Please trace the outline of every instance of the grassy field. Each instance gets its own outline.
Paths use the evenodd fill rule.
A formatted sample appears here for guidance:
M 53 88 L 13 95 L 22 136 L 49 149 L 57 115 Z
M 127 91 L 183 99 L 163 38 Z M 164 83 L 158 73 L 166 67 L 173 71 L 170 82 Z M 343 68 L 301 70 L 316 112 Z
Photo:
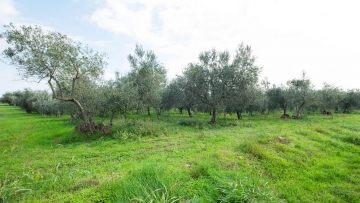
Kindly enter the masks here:
M 184 202 L 360 202 L 360 114 L 335 114 L 333 118 L 320 115 L 308 115 L 300 120 L 281 120 L 277 114 L 245 116 L 242 121 L 235 120 L 235 116 L 219 116 L 219 125 L 210 125 L 205 122 L 210 120 L 209 115 L 199 113 L 190 118 L 177 112 L 164 112 L 160 121 L 141 115 L 130 115 L 127 119 L 117 118 L 112 134 L 104 137 L 97 134 L 92 136 L 79 135 L 74 132 L 74 124 L 69 124 L 69 117 L 48 117 L 36 114 L 27 114 L 15 106 L 0 105 L 0 202 Z

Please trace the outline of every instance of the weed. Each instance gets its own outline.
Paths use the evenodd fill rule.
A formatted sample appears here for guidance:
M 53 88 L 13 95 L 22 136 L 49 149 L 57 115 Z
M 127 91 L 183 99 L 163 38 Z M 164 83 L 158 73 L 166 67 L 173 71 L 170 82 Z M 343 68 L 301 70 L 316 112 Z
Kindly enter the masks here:
M 246 142 L 248 143 L 241 144 L 239 148 L 240 148 L 240 150 L 246 153 L 250 154 L 254 157 L 258 158 L 259 159 L 271 159 L 271 155 L 260 145 L 255 143 L 250 142 Z
M 124 129 L 116 131 L 112 136 L 114 139 L 123 140 L 131 139 L 133 140 L 138 139 L 142 137 L 148 136 L 152 136 L 169 135 L 171 130 L 167 130 L 169 129 L 163 127 L 160 123 L 147 120 L 134 119 L 130 119 L 121 127 Z
M 211 165 L 212 164 L 202 162 L 194 165 L 193 166 L 190 171 L 190 175 L 194 180 L 198 179 L 202 177 L 208 177 L 210 175 L 210 171 L 209 170 L 213 168 Z
M 237 120 L 232 120 L 228 122 L 227 125 L 228 126 L 239 126 L 239 121 Z
M 148 202 L 167 203 L 171 203 L 180 202 L 181 198 L 180 198 L 176 196 L 172 196 L 169 191 L 166 187 L 164 184 L 163 187 L 152 191 L 144 198 L 146 199 L 136 198 L 131 199 L 131 202 L 137 203 L 138 202 Z M 174 189 L 176 185 L 176 183 L 171 189 L 172 190 L 176 190 Z
M 120 140 L 126 141 L 124 140 L 132 139 L 134 140 L 139 138 L 142 136 L 140 135 L 132 132 L 125 129 L 121 131 L 117 131 L 111 136 L 115 139 Z
M 260 180 L 260 176 L 256 177 L 255 176 L 250 178 L 246 177 L 241 179 L 242 178 L 231 179 L 227 177 L 218 177 L 219 185 L 218 189 L 220 192 L 220 197 L 218 198 L 218 202 L 225 202 L 223 203 L 232 202 L 277 202 L 273 197 L 268 186 L 268 183 Z
M 178 123 L 179 125 L 186 126 L 190 126 L 195 127 L 201 129 L 202 129 L 209 124 L 205 123 L 207 122 L 202 121 L 192 118 L 181 118 Z
M 292 141 L 286 136 L 277 136 L 275 139 L 275 141 L 283 144 L 288 144 Z
M 322 127 L 318 127 L 320 126 L 316 127 L 315 126 L 315 131 L 322 134 L 329 134 L 329 131 L 327 130 Z
M 82 180 L 73 186 L 73 187 L 68 190 L 71 191 L 75 191 L 85 188 L 93 186 L 99 185 L 99 181 L 97 180 L 91 179 L 87 179 L 89 180 Z
M 201 131 L 198 137 L 201 139 L 207 138 L 206 137 L 206 133 L 203 131 Z
M 3 178 L 5 179 L 0 179 L 0 202 L 11 202 L 15 200 L 15 197 L 26 192 L 32 191 L 22 186 L 19 180 L 11 180 L 7 177 Z
M 244 122 L 242 126 L 246 128 L 251 128 L 252 126 L 252 122 Z

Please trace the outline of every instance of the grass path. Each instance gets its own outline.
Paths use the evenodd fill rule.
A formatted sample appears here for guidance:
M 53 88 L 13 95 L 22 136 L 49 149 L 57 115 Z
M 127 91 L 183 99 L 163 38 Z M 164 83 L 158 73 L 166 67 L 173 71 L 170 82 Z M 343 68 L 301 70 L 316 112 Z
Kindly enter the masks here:
M 250 202 L 360 202 L 360 115 L 356 114 L 345 115 L 336 113 L 333 118 L 317 115 L 309 115 L 301 120 L 278 120 L 279 115 L 266 115 L 244 116 L 244 121 L 236 121 L 234 117 L 219 118 L 219 125 L 209 125 L 205 123 L 210 117 L 205 114 L 196 114 L 192 120 L 175 112 L 164 113 L 160 122 L 136 115 L 131 115 L 134 119 L 117 119 L 112 136 L 104 137 L 97 135 L 89 137 L 73 133 L 74 126 L 68 123 L 68 117 L 58 118 L 26 113 L 15 107 L 0 104 L 0 197 L 7 202 L 148 202 L 152 200 L 160 202 L 169 202 L 173 200 L 191 202 L 233 202 L 237 201 Z M 140 137 L 124 136 L 130 122 L 141 122 L 146 130 L 153 130 L 156 134 Z M 197 124 L 191 127 L 178 124 L 180 120 Z

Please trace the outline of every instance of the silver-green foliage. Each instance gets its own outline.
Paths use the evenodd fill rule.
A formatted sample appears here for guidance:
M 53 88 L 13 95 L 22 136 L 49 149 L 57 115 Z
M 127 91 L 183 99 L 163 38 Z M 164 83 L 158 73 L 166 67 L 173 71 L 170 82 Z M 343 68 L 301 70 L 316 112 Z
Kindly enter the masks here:
M 1 104 L 2 103 L 6 103 L 10 105 L 15 105 L 16 103 L 16 101 L 17 97 L 12 93 L 14 92 L 6 92 L 5 95 L 4 93 L 0 99 Z
M 350 110 L 353 108 L 359 108 L 360 106 L 360 90 L 356 89 L 352 89 L 345 92 L 343 93 L 343 97 L 340 102 L 340 107 L 342 108 L 342 112 L 345 113 L 350 113 Z
M 134 55 L 128 55 L 128 60 L 132 69 L 129 75 L 133 84 L 137 86 L 139 100 L 144 108 L 147 108 L 149 115 L 150 113 L 150 107 L 160 108 L 161 102 L 161 95 L 162 91 L 166 84 L 166 71 L 162 64 L 158 60 L 154 52 L 150 50 L 145 51 L 141 45 L 136 45 Z
M 342 91 L 340 88 L 330 84 L 324 82 L 323 87 L 319 92 L 319 97 L 318 95 L 319 101 L 319 105 L 321 109 L 323 112 L 327 112 L 327 110 L 334 110 L 339 104 L 339 103 L 343 97 Z
M 170 109 L 174 107 L 179 109 L 182 113 L 182 109 L 186 109 L 188 113 L 188 114 L 191 118 L 192 114 L 191 109 L 199 103 L 199 102 L 195 95 L 185 87 L 185 82 L 182 77 L 177 77 L 168 84 L 163 92 L 162 100 L 163 102 L 163 107 L 166 109 Z
M 6 31 L 1 34 L 1 38 L 5 38 L 6 41 L 10 46 L 2 52 L 3 57 L 9 61 L 10 65 L 16 66 L 20 76 L 25 80 L 38 81 L 47 80 L 49 86 L 55 99 L 72 102 L 77 106 L 82 115 L 85 125 L 88 126 L 91 122 L 88 113 L 79 100 L 89 89 L 89 83 L 97 79 L 103 74 L 103 70 L 107 64 L 103 59 L 105 55 L 95 52 L 87 46 L 84 47 L 80 44 L 67 37 L 67 36 L 55 31 L 50 31 L 45 34 L 40 26 L 21 26 L 17 28 L 12 24 L 5 26 Z
M 313 90 L 313 86 L 309 78 L 307 78 L 306 74 L 303 70 L 302 77 L 299 79 L 294 79 L 287 82 L 290 100 L 291 104 L 295 108 L 296 112 L 296 117 L 299 118 L 301 117 L 301 110 L 311 101 L 315 98 L 315 91 Z
M 281 108 L 283 111 L 283 115 L 286 115 L 287 113 L 288 108 L 291 107 L 290 104 L 290 99 L 289 90 L 286 86 L 276 87 L 275 84 L 272 88 L 268 89 L 266 93 L 268 100 L 268 107 L 270 111 L 273 111 L 277 109 L 277 108 Z
M 240 44 L 236 50 L 236 53 L 232 59 L 230 53 L 227 51 L 218 51 L 214 49 L 200 53 L 199 58 L 199 62 L 189 64 L 183 73 L 183 79 L 185 82 L 186 89 L 191 92 L 203 103 L 211 107 L 212 111 L 212 116 L 211 123 L 216 123 L 216 115 L 217 111 L 225 100 L 238 93 L 245 91 L 249 85 L 251 85 L 257 82 L 258 76 L 260 69 L 259 67 L 255 65 L 256 57 L 253 56 L 251 47 L 243 44 Z
M 112 114 L 110 123 L 112 123 L 112 120 L 116 113 L 120 113 L 121 115 L 126 116 L 127 112 L 136 109 L 139 105 L 139 101 L 138 90 L 137 85 L 133 83 L 129 75 L 120 76 L 119 72 L 116 72 L 116 78 L 112 81 L 108 81 L 106 85 L 102 89 L 105 100 L 104 106 L 106 106 L 107 110 L 111 112 Z

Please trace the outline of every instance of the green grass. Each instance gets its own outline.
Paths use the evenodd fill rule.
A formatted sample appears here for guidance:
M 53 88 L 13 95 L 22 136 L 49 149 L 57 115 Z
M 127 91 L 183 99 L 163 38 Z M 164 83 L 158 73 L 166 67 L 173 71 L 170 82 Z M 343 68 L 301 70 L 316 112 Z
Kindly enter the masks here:
M 245 114 L 242 121 L 237 121 L 234 115 L 219 115 L 219 124 L 209 125 L 210 115 L 198 113 L 190 118 L 175 111 L 163 112 L 160 120 L 140 114 L 130 114 L 127 119 L 117 117 L 112 134 L 104 137 L 97 134 L 90 136 L 75 134 L 74 125 L 68 123 L 69 117 L 49 117 L 36 114 L 28 114 L 15 107 L 0 104 L 0 202 L 360 202 L 360 145 L 360 114 L 335 114 L 333 118 L 320 115 L 310 114 L 299 120 L 279 120 L 280 114 L 255 115 L 251 116 Z

